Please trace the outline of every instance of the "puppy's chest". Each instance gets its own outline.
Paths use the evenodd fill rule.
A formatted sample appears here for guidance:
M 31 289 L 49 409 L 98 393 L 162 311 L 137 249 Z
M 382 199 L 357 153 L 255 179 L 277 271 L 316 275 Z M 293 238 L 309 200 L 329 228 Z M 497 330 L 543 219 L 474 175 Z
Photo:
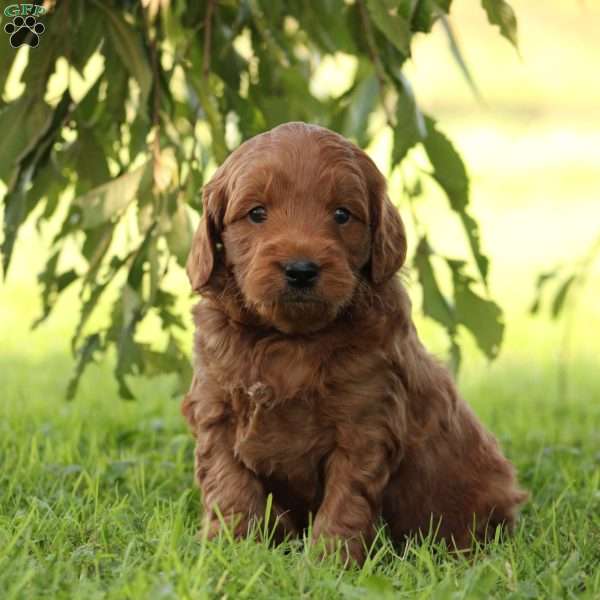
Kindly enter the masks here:
M 308 482 L 317 472 L 320 461 L 333 449 L 335 432 L 319 409 L 319 399 L 309 394 L 302 394 L 280 403 L 273 395 L 273 391 L 267 384 L 255 383 L 245 391 L 240 390 L 232 395 L 232 400 L 235 417 L 235 443 L 234 452 L 247 467 L 261 475 L 280 475 L 299 483 Z
M 364 404 L 373 405 L 373 399 L 381 395 L 384 379 L 381 361 L 376 353 L 366 353 L 349 344 L 325 344 L 315 340 L 293 340 L 275 337 L 258 339 L 223 323 L 221 327 L 198 337 L 198 356 L 210 379 L 217 382 L 229 400 L 235 429 L 235 453 L 248 468 L 263 475 L 282 475 L 301 484 L 309 473 L 316 473 L 321 462 L 333 449 L 341 419 L 347 425 L 356 421 L 356 416 L 364 413 Z

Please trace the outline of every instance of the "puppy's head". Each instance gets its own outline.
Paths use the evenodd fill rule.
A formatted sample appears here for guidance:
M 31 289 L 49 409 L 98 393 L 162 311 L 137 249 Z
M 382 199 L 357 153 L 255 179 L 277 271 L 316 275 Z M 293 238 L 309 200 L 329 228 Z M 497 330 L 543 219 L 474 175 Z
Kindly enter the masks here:
M 265 322 L 286 333 L 316 331 L 335 319 L 341 309 L 351 304 L 360 281 L 377 286 L 391 278 L 404 262 L 406 251 L 405 233 L 400 217 L 386 194 L 386 182 L 371 159 L 361 150 L 341 136 L 327 129 L 301 123 L 288 123 L 249 140 L 232 153 L 205 187 L 203 197 L 204 213 L 194 239 L 187 267 L 193 289 L 199 293 L 216 292 L 232 278 L 245 307 Z

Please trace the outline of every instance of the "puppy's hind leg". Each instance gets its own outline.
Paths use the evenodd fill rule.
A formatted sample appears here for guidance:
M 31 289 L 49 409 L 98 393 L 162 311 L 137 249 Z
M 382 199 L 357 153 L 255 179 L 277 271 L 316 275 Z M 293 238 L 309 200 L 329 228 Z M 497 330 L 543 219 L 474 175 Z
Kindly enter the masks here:
M 519 507 L 529 496 L 518 487 L 513 466 L 502 454 L 495 439 L 485 430 L 464 402 L 460 401 L 457 407 L 457 424 L 447 430 L 441 429 L 427 439 L 407 448 L 400 466 L 391 479 L 384 494 L 383 513 L 395 541 L 402 542 L 408 535 L 419 533 L 426 535 L 432 530 L 438 539 L 445 539 L 449 547 L 460 549 L 470 548 L 474 540 L 485 542 L 493 538 L 498 527 L 511 531 L 516 521 Z

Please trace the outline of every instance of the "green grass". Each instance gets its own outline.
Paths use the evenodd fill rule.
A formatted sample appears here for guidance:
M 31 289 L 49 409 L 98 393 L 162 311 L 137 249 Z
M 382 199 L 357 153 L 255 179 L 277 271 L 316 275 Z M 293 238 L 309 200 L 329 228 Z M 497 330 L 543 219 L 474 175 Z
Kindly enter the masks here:
M 226 537 L 208 544 L 196 538 L 200 498 L 192 482 L 193 445 L 174 401 L 167 400 L 168 380 L 136 383 L 143 402 L 127 403 L 116 400 L 114 384 L 106 367 L 96 367 L 86 378 L 78 400 L 67 404 L 62 397 L 70 364 L 67 355 L 49 355 L 37 362 L 13 356 L 2 363 L 3 398 L 0 421 L 0 598 L 198 598 L 207 597 L 294 598 L 377 598 L 398 597 L 441 598 L 600 597 L 600 412 L 598 373 L 582 360 L 571 370 L 572 382 L 568 399 L 558 399 L 552 362 L 499 365 L 481 375 L 469 374 L 463 388 L 483 421 L 497 433 L 531 495 L 514 538 L 489 545 L 469 560 L 452 557 L 428 541 L 411 540 L 404 549 L 393 549 L 384 537 L 377 542 L 363 570 L 342 571 L 332 560 L 320 563 L 304 542 L 294 542 L 275 549 L 256 541 L 233 542 Z

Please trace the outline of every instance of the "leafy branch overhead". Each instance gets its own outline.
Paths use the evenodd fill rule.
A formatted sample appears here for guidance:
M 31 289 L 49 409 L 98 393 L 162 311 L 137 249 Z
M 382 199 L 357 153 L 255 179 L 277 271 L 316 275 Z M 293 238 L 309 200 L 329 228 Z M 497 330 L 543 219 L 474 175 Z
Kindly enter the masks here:
M 20 96 L 4 88 L 12 65 L 27 57 L 6 44 L 0 44 L 0 132 L 0 178 L 5 183 L 2 255 L 4 277 L 8 273 L 19 229 L 27 219 L 61 221 L 45 269 L 39 276 L 43 311 L 36 325 L 48 317 L 64 291 L 75 288 L 82 306 L 72 341 L 77 366 L 67 392 L 72 396 L 87 365 L 109 351 L 116 353 L 115 373 L 122 397 L 133 397 L 127 378 L 134 374 L 177 373 L 180 392 L 187 386 L 191 370 L 182 334 L 185 327 L 176 302 L 180 291 L 169 288 L 170 275 L 183 267 L 200 205 L 200 190 L 213 168 L 241 141 L 287 120 L 309 121 L 337 130 L 366 148 L 378 132 L 379 114 L 392 132 L 391 166 L 394 170 L 411 161 L 411 148 L 421 145 L 432 167 L 419 176 L 436 182 L 462 224 L 477 276 L 471 275 L 466 261 L 437 256 L 424 235 L 414 256 L 426 314 L 447 328 L 454 360 L 459 361 L 458 330 L 461 325 L 474 335 L 479 347 L 490 359 L 496 355 L 503 335 L 500 310 L 487 296 L 488 261 L 481 249 L 478 224 L 469 211 L 469 178 L 461 157 L 430 115 L 424 115 L 403 72 L 415 34 L 430 32 L 438 19 L 446 23 L 452 0 L 310 0 L 302 1 L 230 0 L 190 2 L 183 0 L 73 0 L 56 4 L 44 18 L 46 32 L 39 48 L 29 53 L 19 81 L 25 86 Z M 353 57 L 354 67 L 348 89 L 316 93 L 312 84 L 316 68 L 324 57 L 339 53 Z M 516 46 L 516 19 L 504 0 L 481 0 L 490 22 Z M 140 327 L 147 319 L 158 320 L 164 332 L 162 348 L 141 341 Z M 448 297 L 437 282 L 435 265 L 441 261 L 452 274 L 453 294 Z M 100 319 L 100 305 L 111 304 L 110 314 Z M 415 214 L 416 193 L 408 194 Z

